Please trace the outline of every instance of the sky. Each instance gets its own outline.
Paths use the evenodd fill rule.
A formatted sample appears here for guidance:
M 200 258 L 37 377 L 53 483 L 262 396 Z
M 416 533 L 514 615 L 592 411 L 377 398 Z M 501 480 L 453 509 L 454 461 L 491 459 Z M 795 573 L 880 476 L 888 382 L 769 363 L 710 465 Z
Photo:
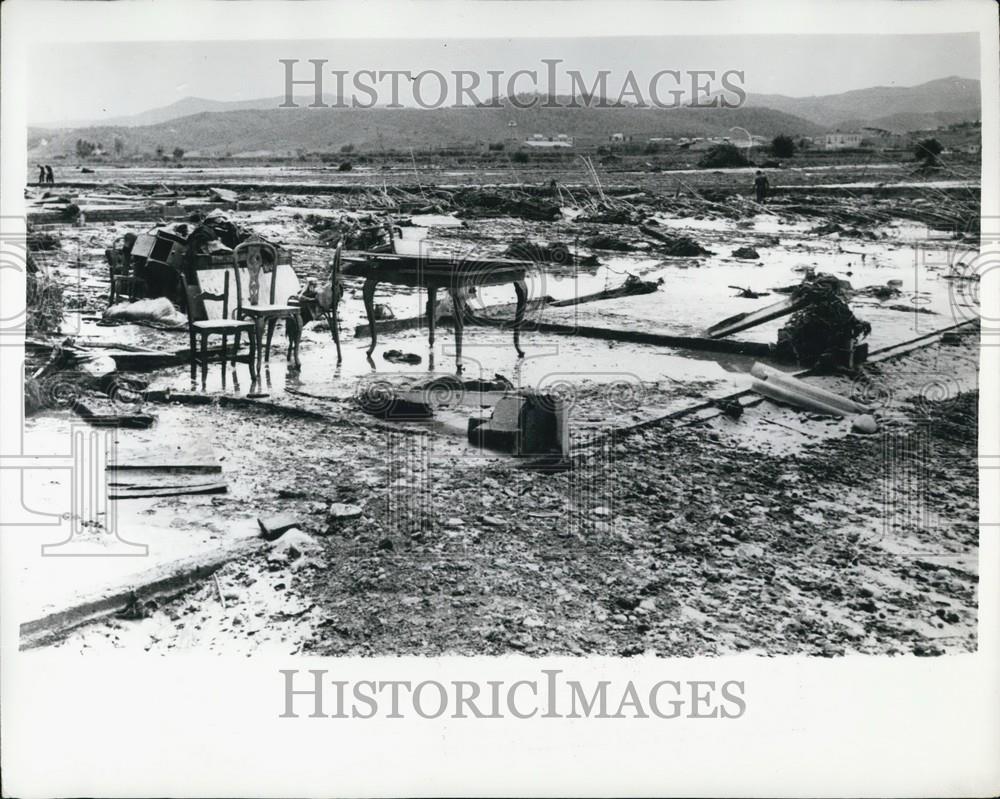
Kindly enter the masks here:
M 27 120 L 32 123 L 102 119 L 139 113 L 191 96 L 219 100 L 246 100 L 284 95 L 284 67 L 278 59 L 299 59 L 304 77 L 311 75 L 308 59 L 326 59 L 328 70 L 427 70 L 502 70 L 506 77 L 518 69 L 545 69 L 541 59 L 562 59 L 556 91 L 568 89 L 564 70 L 578 69 L 589 84 L 598 70 L 610 70 L 609 86 L 614 96 L 630 70 L 643 86 L 658 70 L 742 70 L 745 91 L 752 94 L 821 95 L 874 86 L 909 86 L 952 75 L 978 79 L 980 68 L 977 34 L 930 34 L 926 35 L 814 35 L 670 36 L 583 38 L 333 40 L 68 43 L 32 49 L 29 66 Z M 414 104 L 404 88 L 401 104 Z M 331 93 L 335 87 L 329 75 L 324 84 Z

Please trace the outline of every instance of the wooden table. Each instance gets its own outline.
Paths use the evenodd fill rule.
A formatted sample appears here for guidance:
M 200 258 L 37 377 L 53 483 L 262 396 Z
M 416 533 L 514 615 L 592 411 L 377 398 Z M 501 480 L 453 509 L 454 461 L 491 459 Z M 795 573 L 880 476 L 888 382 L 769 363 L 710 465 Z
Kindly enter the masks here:
M 518 341 L 527 299 L 526 275 L 533 262 L 497 258 L 473 259 L 457 256 L 433 256 L 362 252 L 345 258 L 344 275 L 364 277 L 363 298 L 371 334 L 371 342 L 367 352 L 370 357 L 377 344 L 374 296 L 377 285 L 382 282 L 427 289 L 427 312 L 430 347 L 434 346 L 436 296 L 439 289 L 448 291 L 454 306 L 454 316 L 457 368 L 461 371 L 462 336 L 466 313 L 466 294 L 469 289 L 493 285 L 512 284 L 516 295 L 516 305 L 513 333 L 514 346 L 519 357 L 525 356 Z

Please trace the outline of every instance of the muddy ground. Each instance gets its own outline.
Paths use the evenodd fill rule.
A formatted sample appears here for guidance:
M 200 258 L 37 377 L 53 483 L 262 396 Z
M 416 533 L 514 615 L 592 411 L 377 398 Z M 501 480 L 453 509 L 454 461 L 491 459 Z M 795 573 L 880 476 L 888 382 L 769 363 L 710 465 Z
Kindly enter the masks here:
M 871 436 L 850 433 L 850 425 L 762 402 L 736 422 L 724 416 L 692 426 L 685 418 L 651 425 L 582 449 L 574 472 L 527 471 L 508 458 L 461 461 L 436 457 L 434 440 L 320 420 L 274 418 L 273 412 L 231 411 L 214 419 L 214 440 L 229 443 L 230 469 L 251 478 L 236 495 L 213 498 L 201 507 L 217 526 L 251 499 L 261 514 L 277 510 L 298 514 L 308 539 L 294 538 L 291 553 L 270 548 L 229 564 L 199 588 L 137 620 L 111 619 L 74 634 L 60 646 L 76 651 L 124 647 L 160 651 L 191 647 L 226 653 L 268 651 L 332 654 L 585 654 L 682 656 L 731 653 L 840 655 L 858 653 L 933 655 L 975 650 L 978 578 L 977 391 L 939 398 L 914 391 L 913 364 L 905 357 L 871 368 L 869 374 L 892 400 L 882 407 L 883 433 Z M 977 332 L 972 330 L 960 345 L 936 345 L 914 357 L 960 364 L 965 387 L 975 383 Z M 341 522 L 329 513 L 330 502 L 361 504 L 362 517 Z M 302 456 L 254 460 L 261 449 Z M 166 513 L 192 501 L 181 497 L 156 512 Z M 779 428 L 783 436 L 775 440 L 760 429 Z
M 351 338 L 363 318 L 358 281 L 349 280 L 341 315 L 345 362 L 336 365 L 328 332 L 306 328 L 300 374 L 288 371 L 279 344 L 263 382 L 251 387 L 247 365 L 213 369 L 194 382 L 183 365 L 136 376 L 178 401 L 147 403 L 159 430 L 180 430 L 210 442 L 221 458 L 229 492 L 221 496 L 161 498 L 140 512 L 180 528 L 207 527 L 224 542 L 227 525 L 280 512 L 296 515 L 302 532 L 231 563 L 179 599 L 147 605 L 148 618 L 107 620 L 77 631 L 59 645 L 73 650 L 104 649 L 314 652 L 325 654 L 727 654 L 953 653 L 975 649 L 978 540 L 976 463 L 978 330 L 967 325 L 956 343 L 928 339 L 926 347 L 819 383 L 877 405 L 879 434 L 852 434 L 849 421 L 834 421 L 765 402 L 749 405 L 740 420 L 668 415 L 748 388 L 752 358 L 538 333 L 524 334 L 528 358 L 518 360 L 505 332 L 480 327 L 466 330 L 465 378 L 508 376 L 516 386 L 569 385 L 573 404 L 574 468 L 568 471 L 528 470 L 520 460 L 472 448 L 463 436 L 466 418 L 481 411 L 475 401 L 443 410 L 434 423 L 383 423 L 364 413 L 354 400 L 368 380 L 406 382 L 455 372 L 446 328 L 433 354 L 421 329 L 381 336 L 373 366 L 363 359 L 367 338 Z M 786 172 L 781 180 L 804 189 L 779 193 L 767 208 L 701 196 L 702 191 L 744 192 L 745 171 L 660 174 L 601 173 L 602 185 L 578 188 L 556 223 L 499 217 L 458 220 L 438 214 L 411 217 L 400 246 L 497 255 L 515 238 L 564 241 L 601 261 L 597 268 L 542 268 L 532 277 L 531 296 L 572 297 L 620 284 L 627 273 L 664 281 L 658 293 L 544 311 L 543 321 L 696 336 L 713 321 L 775 301 L 774 288 L 798 283 L 805 268 L 831 272 L 860 289 L 899 280 L 899 293 L 889 299 L 860 293 L 851 304 L 873 327 L 873 352 L 973 319 L 978 295 L 972 282 L 953 275 L 975 252 L 965 230 L 936 228 L 935 210 L 978 189 L 963 177 L 955 187 L 897 164 Z M 249 179 L 273 183 L 252 196 L 268 207 L 230 214 L 291 250 L 299 277 L 324 275 L 329 255 L 305 216 L 351 207 L 352 194 L 327 193 L 325 171 L 280 168 L 274 173 L 173 169 L 86 175 L 95 182 L 162 181 L 239 187 Z M 40 223 L 59 243 L 44 255 L 51 272 L 66 282 L 71 312 L 63 332 L 89 345 L 124 344 L 173 349 L 186 346 L 186 333 L 96 325 L 108 295 L 103 250 L 117 235 L 151 223 L 89 219 L 79 224 Z M 671 234 L 688 235 L 711 252 L 696 257 L 665 257 L 630 225 L 577 220 L 605 188 L 626 191 L 638 180 L 649 197 L 622 201 Z M 414 291 L 385 287 L 378 298 L 400 318 L 420 313 L 423 298 Z M 27 434 L 48 440 L 75 418 L 63 409 L 28 420 Z M 596 234 L 636 243 L 628 253 L 586 248 L 579 241 Z M 392 365 L 381 357 L 391 347 L 421 355 L 419 366 Z M 739 335 L 746 341 L 774 341 L 778 321 Z M 501 286 L 478 299 L 484 306 L 512 300 Z M 429 191 L 428 176 L 414 174 L 407 191 Z M 732 285 L 769 293 L 758 300 L 740 298 Z M 457 170 L 436 180 L 487 182 Z M 819 231 L 824 210 L 845 224 Z M 362 507 L 356 519 L 338 516 L 342 504 Z M 757 248 L 758 260 L 733 256 L 743 245 Z M 193 394 L 214 398 L 215 404 L 188 404 Z M 284 191 L 279 183 L 316 184 Z M 249 390 L 267 396 L 244 403 Z

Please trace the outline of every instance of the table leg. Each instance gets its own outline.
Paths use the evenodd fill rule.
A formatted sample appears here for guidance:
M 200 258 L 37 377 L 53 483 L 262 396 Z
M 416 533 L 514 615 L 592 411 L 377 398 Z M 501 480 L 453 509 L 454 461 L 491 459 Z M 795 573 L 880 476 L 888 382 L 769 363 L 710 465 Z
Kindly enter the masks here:
M 435 338 L 436 308 L 436 296 L 437 288 L 433 286 L 427 286 L 427 296 L 426 313 L 428 321 L 429 346 L 433 349 Z
M 462 361 L 462 341 L 465 311 L 464 304 L 464 297 L 461 288 L 451 288 L 449 292 L 452 300 L 455 335 L 456 357 L 457 372 L 463 372 Z
M 520 329 L 523 321 L 527 298 L 527 289 L 525 280 L 518 280 L 514 282 L 514 287 L 516 295 L 516 306 L 513 335 L 514 345 L 519 357 L 524 357 L 524 353 L 520 346 Z
M 375 277 L 368 277 L 363 286 L 363 300 L 370 329 L 371 341 L 367 354 L 370 357 L 376 347 L 377 339 L 376 324 L 373 299 L 378 281 Z

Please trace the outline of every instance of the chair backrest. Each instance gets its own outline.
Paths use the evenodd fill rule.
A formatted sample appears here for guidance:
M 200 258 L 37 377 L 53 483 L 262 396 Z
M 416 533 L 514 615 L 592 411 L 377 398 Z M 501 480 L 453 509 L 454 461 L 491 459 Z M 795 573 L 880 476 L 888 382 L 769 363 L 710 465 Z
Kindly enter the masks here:
M 237 292 L 237 308 L 260 303 L 261 278 L 266 273 L 271 275 L 268 297 L 266 303 L 275 304 L 276 296 L 277 247 L 256 238 L 252 238 L 234 247 L 233 253 Z M 244 294 L 240 273 L 241 269 L 247 269 L 248 283 L 247 290 Z
M 343 241 L 342 240 L 337 245 L 331 267 L 330 279 L 329 284 L 321 287 L 317 294 L 317 302 L 320 308 L 325 311 L 329 311 L 342 291 L 340 281 Z
M 204 306 L 204 300 L 217 301 L 222 302 L 222 319 L 228 319 L 228 309 L 230 277 L 228 269 L 224 274 L 222 293 L 215 293 L 202 290 L 197 286 L 190 285 L 185 274 L 179 273 L 183 288 L 189 327 L 193 322 L 207 318 Z
M 105 255 L 110 267 L 112 282 L 116 276 L 128 275 L 128 263 L 123 248 L 124 244 L 123 237 L 116 237 L 109 248 L 105 250 Z

